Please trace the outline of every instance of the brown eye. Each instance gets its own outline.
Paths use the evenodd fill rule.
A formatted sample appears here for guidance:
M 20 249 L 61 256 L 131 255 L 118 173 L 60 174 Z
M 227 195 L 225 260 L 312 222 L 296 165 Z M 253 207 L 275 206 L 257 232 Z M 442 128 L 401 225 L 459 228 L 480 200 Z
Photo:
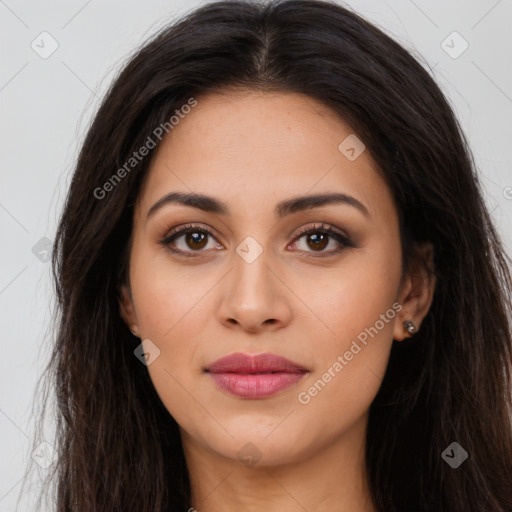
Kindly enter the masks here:
M 329 238 L 327 234 L 321 233 L 313 233 L 306 236 L 308 246 L 314 250 L 323 250 L 328 244 Z
M 213 248 L 222 249 L 222 245 L 218 243 L 210 230 L 206 228 L 192 225 L 188 225 L 172 229 L 163 239 L 159 240 L 160 244 L 169 249 L 173 253 L 184 256 L 200 256 L 202 252 L 207 252 L 208 244 Z
M 206 246 L 208 234 L 203 232 L 196 231 L 194 232 L 190 232 L 185 234 L 185 242 L 189 248 L 196 250 L 202 249 Z
M 329 256 L 340 252 L 347 247 L 354 247 L 348 238 L 330 227 L 331 226 L 321 225 L 308 228 L 304 228 L 300 230 L 293 243 L 299 251 L 308 253 L 317 253 L 321 256 Z M 331 250 L 324 250 L 330 246 Z

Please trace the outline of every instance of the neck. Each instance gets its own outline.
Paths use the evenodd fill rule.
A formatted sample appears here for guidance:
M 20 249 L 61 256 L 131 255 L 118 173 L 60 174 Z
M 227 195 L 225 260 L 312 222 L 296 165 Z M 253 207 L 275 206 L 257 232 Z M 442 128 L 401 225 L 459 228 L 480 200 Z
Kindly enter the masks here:
M 243 510 L 249 512 L 295 512 L 299 511 L 332 512 L 377 512 L 371 500 L 365 469 L 365 436 L 367 417 L 332 443 L 323 443 L 320 449 L 315 446 L 296 453 L 285 463 L 264 463 L 264 458 L 253 467 L 247 467 L 236 458 L 228 458 L 205 449 L 182 432 L 182 440 L 189 473 L 191 488 L 191 508 L 201 512 L 218 512 L 228 510 Z

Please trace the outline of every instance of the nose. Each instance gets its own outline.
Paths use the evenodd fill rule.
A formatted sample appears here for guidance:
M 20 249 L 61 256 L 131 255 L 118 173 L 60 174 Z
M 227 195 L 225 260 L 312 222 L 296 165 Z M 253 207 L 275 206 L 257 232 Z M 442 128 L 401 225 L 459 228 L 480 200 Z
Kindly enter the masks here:
M 276 331 L 288 325 L 292 316 L 292 312 L 289 302 L 290 291 L 283 283 L 283 279 L 269 266 L 265 250 L 255 261 L 249 263 L 235 253 L 233 257 L 233 268 L 222 281 L 221 298 L 217 312 L 219 321 L 228 328 L 254 333 L 266 331 Z

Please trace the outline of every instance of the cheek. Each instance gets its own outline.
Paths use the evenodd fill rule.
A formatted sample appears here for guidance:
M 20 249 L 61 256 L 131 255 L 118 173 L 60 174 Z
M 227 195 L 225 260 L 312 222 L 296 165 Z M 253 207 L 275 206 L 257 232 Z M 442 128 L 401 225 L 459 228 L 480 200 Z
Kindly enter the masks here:
M 378 243 L 366 248 L 360 248 L 351 252 L 336 270 L 332 269 L 323 273 L 317 269 L 313 270 L 315 274 L 301 279 L 304 283 L 314 284 L 314 288 L 310 287 L 308 293 L 305 286 L 301 293 L 306 296 L 308 305 L 323 320 L 325 337 L 341 343 L 338 347 L 355 338 L 378 321 L 377 327 L 382 333 L 384 338 L 390 337 L 393 329 L 393 321 L 396 312 L 392 307 L 396 299 L 401 275 L 401 260 L 399 246 L 383 239 Z M 381 320 L 381 314 L 386 317 Z
M 138 325 L 142 338 L 151 340 L 158 348 L 159 356 L 148 368 L 156 389 L 166 395 L 181 395 L 178 382 L 185 384 L 189 387 L 189 381 L 193 373 L 201 371 L 201 359 L 198 355 L 199 349 L 198 342 L 203 317 L 207 316 L 205 309 L 207 302 L 207 294 L 214 284 L 207 273 L 194 272 L 191 267 L 181 267 L 172 263 L 170 257 L 162 251 L 156 253 L 142 249 L 138 254 L 134 254 L 131 264 L 131 283 Z
M 201 328 L 201 319 L 205 314 L 206 294 L 215 283 L 210 283 L 207 275 L 191 271 L 192 267 L 180 268 L 171 262 L 168 255 L 155 254 L 142 250 L 131 260 L 131 283 L 137 318 L 137 323 L 143 339 L 148 339 L 157 347 L 158 355 L 147 368 L 155 389 L 165 407 L 179 424 L 193 425 L 204 411 L 199 407 L 193 407 L 194 402 L 191 397 L 197 395 L 197 378 L 201 375 L 199 335 Z M 201 421 L 209 421 L 206 415 Z
M 342 267 L 336 272 L 317 280 L 317 293 L 310 294 L 308 303 L 323 321 L 323 325 L 316 322 L 316 331 L 320 329 L 325 333 L 320 339 L 318 335 L 314 338 L 321 340 L 315 350 L 318 363 L 313 374 L 300 386 L 298 402 L 311 414 L 325 414 L 327 408 L 333 416 L 333 425 L 357 419 L 370 405 L 379 388 L 386 369 L 393 338 L 393 329 L 397 312 L 402 306 L 395 302 L 401 274 L 401 261 L 399 248 L 383 239 L 378 251 L 374 247 L 355 251 Z
M 137 317 L 138 326 L 144 336 L 161 340 L 172 340 L 178 331 L 189 336 L 195 329 L 195 323 L 190 321 L 191 317 L 201 310 L 201 302 L 215 283 L 212 273 L 201 271 L 197 268 L 182 265 L 173 262 L 170 256 L 163 250 L 156 251 L 144 248 L 134 252 L 131 263 L 131 283 Z

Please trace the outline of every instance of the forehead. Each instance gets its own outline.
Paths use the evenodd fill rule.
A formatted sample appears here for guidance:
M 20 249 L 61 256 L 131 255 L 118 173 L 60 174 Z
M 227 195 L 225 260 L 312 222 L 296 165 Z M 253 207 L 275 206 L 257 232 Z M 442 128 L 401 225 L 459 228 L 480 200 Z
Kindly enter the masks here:
M 355 159 L 348 158 L 345 151 L 347 144 L 360 151 L 356 136 L 350 126 L 334 112 L 321 103 L 307 96 L 294 93 L 272 93 L 249 91 L 238 91 L 221 94 L 211 94 L 197 98 L 197 105 L 188 114 L 183 116 L 161 143 L 152 160 L 145 186 L 140 198 L 141 209 L 147 211 L 163 195 L 172 191 L 201 193 L 223 198 L 238 213 L 259 211 L 265 204 L 275 204 L 284 198 L 313 193 L 340 192 L 355 196 L 367 205 L 369 211 L 393 207 L 390 192 L 368 151 L 364 151 Z

